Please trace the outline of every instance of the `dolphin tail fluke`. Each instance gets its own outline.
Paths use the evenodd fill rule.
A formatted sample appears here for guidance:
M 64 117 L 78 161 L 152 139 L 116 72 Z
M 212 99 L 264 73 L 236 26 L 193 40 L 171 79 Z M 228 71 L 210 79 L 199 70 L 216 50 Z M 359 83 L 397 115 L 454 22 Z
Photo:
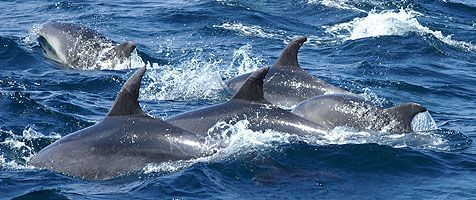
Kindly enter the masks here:
M 268 71 L 268 67 L 263 67 L 253 72 L 243 84 L 241 87 L 235 94 L 231 99 L 238 99 L 257 102 L 266 103 L 270 103 L 264 98 L 263 87 L 264 79 Z
M 427 111 L 428 110 L 424 107 L 416 103 L 404 103 L 406 104 L 402 104 L 386 109 L 386 111 L 392 116 L 393 116 L 400 121 L 401 120 L 403 126 L 404 131 L 412 131 L 411 126 L 412 121 L 415 116 L 416 115 L 423 112 Z
M 147 67 L 142 67 L 135 72 L 125 83 L 118 94 L 114 103 L 107 116 L 115 116 L 138 115 L 144 113 L 141 108 L 138 101 L 139 91 L 141 84 L 142 77 L 144 76 Z
M 298 51 L 303 44 L 303 43 L 307 41 L 307 37 L 300 37 L 291 41 L 284 50 L 281 54 L 277 61 L 274 63 L 273 67 L 276 68 L 297 69 L 301 69 L 299 65 L 297 56 L 298 52 Z

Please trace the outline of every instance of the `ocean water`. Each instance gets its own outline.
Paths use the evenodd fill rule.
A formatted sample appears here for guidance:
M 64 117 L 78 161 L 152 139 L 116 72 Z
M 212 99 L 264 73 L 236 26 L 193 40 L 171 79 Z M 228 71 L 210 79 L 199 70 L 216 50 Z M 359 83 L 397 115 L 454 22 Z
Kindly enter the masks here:
M 251 1 L 230 0 L 116 1 L 37 1 L 0 1 L 0 118 L 0 199 L 37 199 L 270 199 L 476 199 L 476 193 L 476 103 L 476 3 L 471 0 L 403 0 L 395 1 L 373 0 L 335 0 Z M 141 105 L 146 112 L 158 118 L 165 118 L 194 109 L 226 101 L 231 95 L 223 83 L 227 79 L 273 63 L 286 44 L 296 36 L 307 36 L 310 40 L 300 49 L 299 62 L 306 71 L 333 84 L 359 94 L 382 106 L 390 106 L 405 102 L 418 102 L 430 110 L 415 121 L 419 131 L 402 134 L 358 131 L 343 127 L 336 128 L 322 138 L 301 138 L 289 133 L 271 131 L 255 132 L 247 129 L 247 120 L 232 124 L 221 123 L 216 125 L 227 129 L 216 141 L 225 147 L 212 156 L 180 162 L 148 164 L 142 171 L 109 180 L 89 181 L 35 168 L 27 164 L 28 159 L 47 145 L 70 133 L 92 125 L 104 117 L 121 86 L 137 68 L 147 64 L 148 70 L 142 84 L 140 96 Z M 116 41 L 134 41 L 138 46 L 129 66 L 100 65 L 93 68 L 72 69 L 45 58 L 37 41 L 36 29 L 49 20 L 78 23 L 89 27 Z

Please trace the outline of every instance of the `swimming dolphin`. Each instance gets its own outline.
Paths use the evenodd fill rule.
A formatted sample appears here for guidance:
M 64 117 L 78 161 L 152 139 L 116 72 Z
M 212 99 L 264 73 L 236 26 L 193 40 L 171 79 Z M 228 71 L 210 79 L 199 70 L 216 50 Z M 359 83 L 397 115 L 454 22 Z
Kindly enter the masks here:
M 389 108 L 383 108 L 354 95 L 334 94 L 318 96 L 303 102 L 296 106 L 292 111 L 294 113 L 302 117 L 329 129 L 332 129 L 339 126 L 345 126 L 363 130 L 367 130 L 393 132 L 409 132 L 413 131 L 411 126 L 413 118 L 418 114 L 428 110 L 424 107 L 415 103 L 408 103 L 402 104 Z
M 35 167 L 42 168 L 72 176 L 88 179 L 107 179 L 143 169 L 149 163 L 160 163 L 169 161 L 186 160 L 203 156 L 208 152 L 204 148 L 204 139 L 195 134 L 170 124 L 162 120 L 145 115 L 139 105 L 138 98 L 141 79 L 145 72 L 145 68 L 141 68 L 125 83 L 105 119 L 92 126 L 70 134 L 56 141 L 40 151 L 30 159 L 29 163 Z
M 250 75 L 247 80 L 230 100 L 224 103 L 188 112 L 174 116 L 165 120 L 170 123 L 177 126 L 196 133 L 206 135 L 210 128 L 219 122 L 224 122 L 232 124 L 241 120 L 249 120 L 249 128 L 254 131 L 274 130 L 276 131 L 299 135 L 311 135 L 318 136 L 325 134 L 322 130 L 319 125 L 304 119 L 286 110 L 284 110 L 272 104 L 264 98 L 263 91 L 263 80 L 269 69 L 265 67 L 257 70 Z
M 72 68 L 86 69 L 87 68 L 96 68 L 102 65 L 110 65 L 113 67 L 119 64 L 130 63 L 130 57 L 136 46 L 133 42 L 125 42 L 119 44 L 105 37 L 96 31 L 86 27 L 76 24 L 50 21 L 44 24 L 36 31 L 39 36 L 38 41 L 44 52 L 47 57 Z
M 327 93 L 338 93 L 351 94 L 350 92 L 334 86 L 307 73 L 300 67 L 297 57 L 298 51 L 303 44 L 308 39 L 305 37 L 300 37 L 291 41 L 283 51 L 278 59 L 270 69 L 265 78 L 264 85 L 264 93 L 267 100 L 274 104 L 284 108 L 291 108 L 303 101 L 313 97 Z M 250 74 L 244 74 L 227 81 L 228 86 L 236 91 L 243 83 Z

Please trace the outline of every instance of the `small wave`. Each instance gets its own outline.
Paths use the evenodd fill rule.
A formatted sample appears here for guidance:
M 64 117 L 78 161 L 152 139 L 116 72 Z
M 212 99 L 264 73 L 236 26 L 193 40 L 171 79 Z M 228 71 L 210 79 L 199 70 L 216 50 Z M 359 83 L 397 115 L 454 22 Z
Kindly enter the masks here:
M 266 30 L 263 28 L 257 25 L 246 25 L 242 23 L 234 23 L 226 22 L 221 25 L 215 25 L 212 27 L 216 28 L 220 28 L 237 32 L 244 36 L 249 36 L 265 38 L 271 39 L 278 38 L 282 38 L 285 33 L 284 31 L 273 32 Z
M 445 36 L 442 32 L 433 30 L 420 24 L 416 17 L 420 14 L 412 10 L 407 10 L 401 9 L 397 12 L 393 11 L 384 11 L 380 12 L 372 11 L 366 17 L 360 18 L 356 18 L 351 21 L 331 26 L 324 26 L 325 32 L 331 35 L 336 39 L 343 41 L 360 39 L 363 38 L 385 36 L 396 35 L 400 36 L 412 32 L 416 33 L 422 36 L 431 36 L 448 45 L 468 51 L 476 51 L 476 45 L 462 41 L 453 40 L 450 35 Z
M 365 12 L 367 11 L 358 8 L 351 3 L 355 3 L 355 1 L 343 0 L 308 0 L 307 3 L 308 4 L 317 4 L 332 8 L 334 8 L 346 10 L 351 10 L 361 12 Z
M 160 66 L 155 63 L 149 63 L 150 69 L 145 78 L 149 81 L 141 92 L 141 98 L 149 100 L 189 100 L 194 99 L 219 100 L 225 97 L 224 93 L 226 86 L 223 80 L 240 74 L 249 72 L 258 68 L 262 65 L 263 61 L 258 57 L 251 55 L 251 45 L 245 45 L 234 51 L 232 61 L 227 65 L 223 59 L 206 58 L 202 54 L 200 50 L 190 59 L 177 65 L 164 65 Z

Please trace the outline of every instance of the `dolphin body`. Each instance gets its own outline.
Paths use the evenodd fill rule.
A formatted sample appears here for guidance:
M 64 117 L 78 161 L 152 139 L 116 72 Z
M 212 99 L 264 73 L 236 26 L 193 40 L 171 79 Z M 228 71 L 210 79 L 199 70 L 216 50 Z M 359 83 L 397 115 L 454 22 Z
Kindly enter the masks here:
M 300 37 L 291 41 L 283 51 L 278 59 L 270 69 L 265 78 L 264 83 L 264 95 L 267 100 L 274 104 L 284 108 L 291 108 L 303 101 L 313 97 L 327 93 L 336 93 L 351 94 L 350 92 L 334 86 L 307 73 L 300 67 L 297 57 L 298 51 L 303 44 L 308 39 L 305 37 Z M 228 87 L 236 91 L 244 82 L 250 74 L 248 73 L 233 78 L 226 82 Z
M 251 74 L 234 96 L 227 102 L 196 110 L 177 115 L 167 119 L 165 121 L 182 128 L 207 136 L 210 128 L 219 122 L 234 123 L 241 120 L 248 120 L 250 130 L 257 131 L 271 130 L 304 136 L 321 136 L 325 133 L 318 124 L 306 120 L 291 112 L 280 108 L 272 104 L 264 98 L 263 91 L 263 81 L 268 71 L 267 67 L 256 70 Z
M 40 151 L 30 159 L 29 163 L 35 167 L 42 168 L 72 176 L 88 179 L 107 179 L 143 169 L 149 163 L 159 163 L 171 161 L 192 159 L 206 155 L 209 150 L 205 150 L 204 138 L 161 120 L 145 115 L 139 105 L 138 98 L 141 79 L 145 72 L 145 67 L 138 70 L 123 86 L 106 118 L 97 124 L 70 134 L 56 141 Z
M 38 40 L 46 57 L 70 67 L 80 69 L 95 68 L 99 65 L 109 65 L 114 66 L 118 64 L 122 64 L 126 62 L 130 62 L 130 57 L 136 46 L 133 42 L 129 42 L 117 43 L 105 37 L 96 31 L 80 25 L 71 23 L 64 23 L 51 21 L 42 25 L 41 28 L 36 31 L 39 36 Z
M 393 132 L 409 132 L 413 131 L 411 126 L 413 118 L 418 114 L 428 110 L 424 107 L 415 103 L 408 103 L 402 104 L 389 108 L 384 108 L 377 106 L 371 102 L 365 100 L 354 95 L 336 94 L 329 94 L 315 97 L 301 103 L 294 108 L 292 112 L 302 117 L 329 129 L 332 129 L 339 126 L 345 126 L 363 130 L 367 130 Z

